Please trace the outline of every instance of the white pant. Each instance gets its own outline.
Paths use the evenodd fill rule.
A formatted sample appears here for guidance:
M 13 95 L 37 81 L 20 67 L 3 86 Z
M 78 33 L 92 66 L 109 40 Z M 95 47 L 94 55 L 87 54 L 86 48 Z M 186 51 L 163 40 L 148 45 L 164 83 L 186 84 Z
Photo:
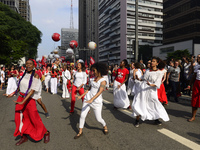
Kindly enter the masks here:
M 51 78 L 50 82 L 51 86 L 51 93 L 53 94 L 57 94 L 57 78 Z
M 69 98 L 70 97 L 67 87 L 67 83 L 63 83 L 63 91 L 62 98 Z
M 83 103 L 80 119 L 79 124 L 79 128 L 83 128 L 85 123 L 85 119 L 90 109 L 90 107 L 92 107 L 97 121 L 101 123 L 103 126 L 103 127 L 107 125 L 106 124 L 102 117 L 102 115 L 101 115 L 103 103 L 97 104 L 99 105 L 95 104 L 95 106 L 88 103 L 85 103 L 85 100 Z
M 50 78 L 47 78 L 46 76 L 45 80 L 45 84 L 46 88 L 49 88 L 50 82 Z

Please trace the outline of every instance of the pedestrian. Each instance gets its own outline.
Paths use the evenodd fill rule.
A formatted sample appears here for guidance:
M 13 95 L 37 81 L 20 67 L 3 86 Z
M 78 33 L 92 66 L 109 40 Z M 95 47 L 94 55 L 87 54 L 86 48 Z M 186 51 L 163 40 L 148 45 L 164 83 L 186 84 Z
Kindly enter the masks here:
M 18 90 L 20 95 L 19 95 L 18 99 L 14 102 L 16 103 L 15 110 L 15 120 L 16 128 L 13 136 L 17 136 L 21 135 L 21 139 L 16 143 L 17 146 L 20 145 L 28 140 L 27 136 L 31 137 L 31 138 L 36 141 L 40 141 L 44 136 L 44 143 L 48 143 L 50 139 L 50 133 L 45 127 L 40 117 L 36 107 L 35 98 L 37 95 L 39 91 L 40 87 L 40 82 L 39 77 L 35 72 L 34 68 L 35 68 L 37 64 L 36 64 L 35 60 L 31 59 L 26 62 L 26 70 L 24 74 L 20 80 L 18 84 L 18 87 L 16 93 Z M 12 96 L 15 94 L 11 95 Z
M 120 63 L 120 67 L 121 68 L 117 69 L 117 75 L 114 81 L 113 87 L 114 103 L 114 107 L 115 109 L 119 108 L 123 108 L 130 109 L 130 103 L 127 92 L 126 93 L 126 88 L 125 83 L 128 79 L 129 72 L 126 68 L 128 64 L 127 60 L 125 59 Z
M 74 79 L 72 88 L 71 97 L 71 107 L 70 114 L 71 116 L 74 112 L 75 103 L 76 99 L 75 96 L 77 93 L 78 91 L 81 96 L 84 92 L 84 88 L 83 87 L 87 82 L 87 75 L 86 75 L 84 62 L 80 61 L 79 60 L 77 67 L 77 71 L 74 73 L 73 78 Z M 82 102 L 84 99 L 84 95 L 82 98 Z
M 128 80 L 127 93 L 129 95 L 133 94 L 132 93 L 132 91 L 134 84 L 133 73 L 135 69 L 134 62 L 132 62 L 131 65 L 129 73 L 130 75 Z
M 1 67 L 0 77 L 1 85 L 0 89 L 3 90 L 3 86 L 5 82 L 5 67 Z
M 70 98 L 69 92 L 67 86 L 68 82 L 70 82 L 71 78 L 71 73 L 67 70 L 67 66 L 65 64 L 63 67 L 62 77 L 63 91 L 62 98 Z
M 48 94 L 50 85 L 51 73 L 51 67 L 49 66 L 47 66 L 47 70 L 44 72 L 45 80 L 45 85 L 46 91 Z
M 97 62 L 91 66 L 91 68 L 93 71 L 95 75 L 95 80 L 94 80 L 91 82 L 89 90 L 86 91 L 86 92 L 79 96 L 77 96 L 79 100 L 80 99 L 85 96 L 83 103 L 82 109 L 79 122 L 79 133 L 73 138 L 76 139 L 83 135 L 83 130 L 82 132 L 85 123 L 85 119 L 91 107 L 92 108 L 93 108 L 94 113 L 97 121 L 101 123 L 103 127 L 103 130 L 104 134 L 108 134 L 108 129 L 106 125 L 106 123 L 102 117 L 102 108 L 103 104 L 102 91 L 103 93 L 105 86 L 106 88 L 106 80 L 103 76 L 103 75 L 107 75 L 107 67 L 105 64 Z
M 8 77 L 8 83 L 6 91 L 6 94 L 3 94 L 6 96 L 13 95 L 15 92 L 17 88 L 17 81 L 18 71 L 16 70 L 14 65 L 12 65 L 7 75 Z
M 192 81 L 191 79 L 190 84 L 187 88 L 187 90 L 189 90 L 192 84 L 193 83 L 194 83 L 192 93 L 192 99 L 191 103 L 192 109 L 192 116 L 189 120 L 188 118 L 188 121 L 191 122 L 195 120 L 195 118 L 198 108 L 200 108 L 200 53 L 197 57 L 197 65 L 195 65 L 194 75 L 193 76 Z
M 52 66 L 52 71 L 50 73 L 51 77 L 50 81 L 51 91 L 52 94 L 57 94 L 57 74 L 55 70 L 56 68 L 56 66 L 54 66 L 53 68 Z
M 139 122 L 140 116 L 143 121 L 146 120 L 155 120 L 155 124 L 160 125 L 163 123 L 159 121 L 159 118 L 163 119 L 165 121 L 169 121 L 169 118 L 167 113 L 165 109 L 159 101 L 158 98 L 157 94 L 157 90 L 160 86 L 161 84 L 161 80 L 163 76 L 163 74 L 158 70 L 157 66 L 159 63 L 160 59 L 157 57 L 153 57 L 151 61 L 151 69 L 146 71 L 142 78 L 137 80 L 141 81 L 137 88 L 139 89 L 135 96 L 134 97 L 132 105 L 133 112 L 132 116 L 136 117 L 135 127 L 139 127 Z
M 179 63 L 180 62 L 176 61 L 175 60 L 174 67 L 171 67 L 168 69 L 167 78 L 166 84 L 168 85 L 169 83 L 170 87 L 171 85 L 172 91 L 167 93 L 167 97 L 169 101 L 170 100 L 170 96 L 173 96 L 175 101 L 178 102 L 178 99 L 177 92 L 180 80 L 180 71 L 181 71 L 179 67 L 178 68 Z M 174 66 L 172 64 L 170 65 Z M 172 63 L 174 62 L 170 62 Z

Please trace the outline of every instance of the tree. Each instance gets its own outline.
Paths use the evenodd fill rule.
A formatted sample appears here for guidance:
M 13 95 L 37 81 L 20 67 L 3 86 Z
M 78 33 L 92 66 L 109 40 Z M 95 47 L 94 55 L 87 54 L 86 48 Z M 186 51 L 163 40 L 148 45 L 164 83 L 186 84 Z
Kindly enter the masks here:
M 0 55 L 0 63 L 7 64 L 13 63 L 17 63 L 22 57 L 32 58 L 36 57 L 38 44 L 41 43 L 41 37 L 42 33 L 33 25 L 29 22 L 22 18 L 19 14 L 12 10 L 7 6 L 0 2 Z
M 184 58 L 184 56 L 190 58 L 190 52 L 186 49 L 184 50 L 177 50 L 173 52 L 167 54 L 167 61 L 169 61 L 173 59 L 176 60 L 181 60 L 183 56 Z

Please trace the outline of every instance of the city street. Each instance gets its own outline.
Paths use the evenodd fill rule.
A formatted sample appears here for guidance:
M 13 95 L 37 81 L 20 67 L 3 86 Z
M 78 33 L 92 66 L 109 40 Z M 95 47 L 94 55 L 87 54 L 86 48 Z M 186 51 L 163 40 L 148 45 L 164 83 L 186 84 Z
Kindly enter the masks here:
M 154 121 L 146 121 L 141 123 L 139 128 L 135 128 L 134 125 L 135 119 L 131 117 L 131 111 L 127 110 L 113 110 L 113 99 L 112 88 L 103 93 L 104 103 L 102 115 L 107 124 L 109 131 L 108 135 L 103 135 L 101 124 L 96 121 L 93 111 L 87 116 L 85 126 L 83 130 L 83 136 L 76 140 L 74 138 L 78 131 L 78 126 L 82 103 L 81 100 L 76 102 L 75 113 L 71 116 L 69 116 L 70 106 L 70 99 L 61 99 L 62 90 L 58 90 L 58 94 L 54 95 L 44 92 L 42 94 L 43 100 L 50 114 L 50 119 L 45 118 L 44 112 L 39 105 L 36 106 L 46 128 L 51 132 L 51 138 L 49 144 L 44 144 L 43 141 L 37 142 L 29 141 L 19 146 L 15 146 L 15 143 L 20 139 L 13 136 L 15 128 L 14 116 L 15 104 L 13 100 L 17 100 L 16 96 L 9 99 L 1 95 L 6 91 L 0 91 L 0 112 L 0 128 L 1 130 L 0 139 L 1 150 L 62 150 L 66 149 L 81 150 L 145 150 L 184 150 L 193 149 L 200 150 L 200 110 L 198 110 L 197 116 L 195 122 L 187 122 L 187 120 L 191 115 L 190 99 L 183 97 L 181 98 L 179 103 L 175 103 L 174 101 L 170 101 L 168 106 L 165 106 L 170 118 L 170 122 L 165 122 L 160 126 L 154 125 Z

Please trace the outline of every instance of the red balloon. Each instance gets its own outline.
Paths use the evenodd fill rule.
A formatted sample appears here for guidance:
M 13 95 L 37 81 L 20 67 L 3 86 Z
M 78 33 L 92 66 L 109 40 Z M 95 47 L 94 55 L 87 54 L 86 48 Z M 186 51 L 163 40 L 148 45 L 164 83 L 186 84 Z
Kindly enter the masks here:
M 73 46 L 77 47 L 78 46 L 78 42 L 74 40 L 70 41 L 70 44 L 69 44 L 72 49 L 75 47 Z
M 60 34 L 59 33 L 55 33 L 52 35 L 52 39 L 56 42 L 58 42 L 60 39 Z

